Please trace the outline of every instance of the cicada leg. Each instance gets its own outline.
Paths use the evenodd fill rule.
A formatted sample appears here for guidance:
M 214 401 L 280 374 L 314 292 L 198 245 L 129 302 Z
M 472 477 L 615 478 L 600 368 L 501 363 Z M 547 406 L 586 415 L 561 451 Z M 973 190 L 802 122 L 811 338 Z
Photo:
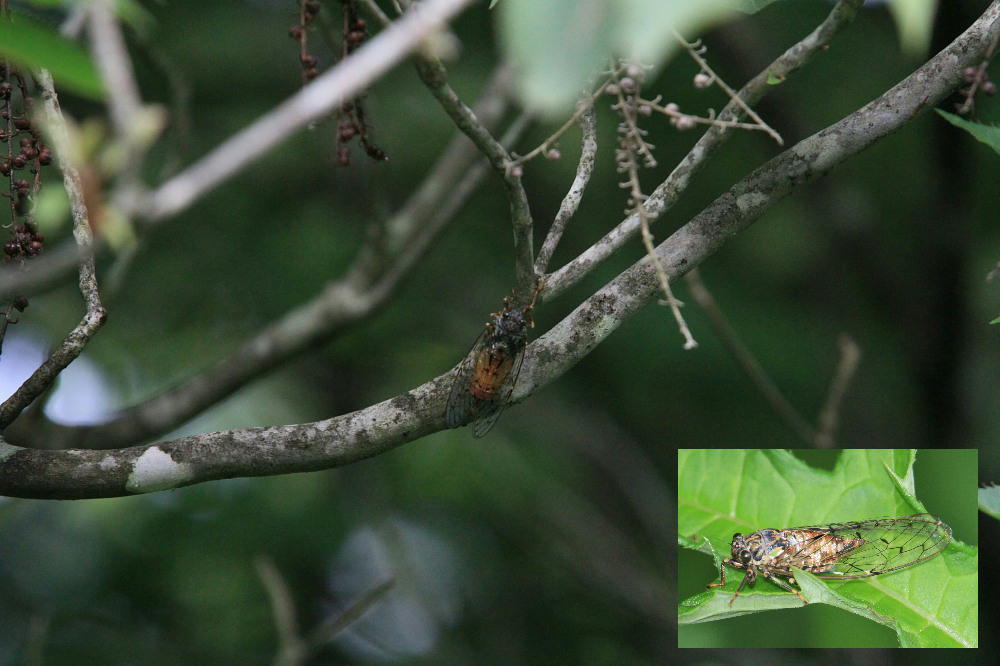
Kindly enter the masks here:
M 755 579 L 755 570 L 747 567 L 731 559 L 727 558 L 720 565 L 720 583 L 709 584 L 707 588 L 722 586 L 726 585 L 725 574 L 725 566 L 727 565 L 742 569 L 746 569 L 745 575 L 733 596 L 729 602 L 730 607 L 747 583 L 753 586 Z
M 792 576 L 788 576 L 788 584 L 782 580 L 776 575 L 772 575 L 762 569 L 761 573 L 764 577 L 771 581 L 780 587 L 788 591 L 793 593 L 802 601 L 804 605 L 808 605 L 808 601 L 804 599 L 798 591 L 791 586 L 792 585 L 797 584 Z
M 720 576 L 721 582 L 719 583 L 708 584 L 706 588 L 710 589 L 714 587 L 723 586 L 726 584 L 725 575 L 725 565 L 731 562 L 729 559 L 724 559 L 720 565 Z

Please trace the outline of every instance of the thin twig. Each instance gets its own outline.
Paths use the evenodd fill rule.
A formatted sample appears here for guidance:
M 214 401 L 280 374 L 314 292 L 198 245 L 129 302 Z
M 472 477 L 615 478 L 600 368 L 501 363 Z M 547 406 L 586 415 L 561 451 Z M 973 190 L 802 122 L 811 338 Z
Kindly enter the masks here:
M 757 113 L 744 101 L 740 95 L 715 73 L 699 51 L 699 42 L 690 43 L 674 30 L 674 36 L 685 48 L 690 56 L 701 68 L 729 97 L 731 101 L 736 103 L 744 113 L 752 119 L 761 129 L 767 133 L 780 145 L 784 145 L 783 139 L 776 131 L 769 127 Z
M 515 274 L 517 286 L 517 295 L 521 298 L 529 298 L 537 282 L 534 270 L 533 225 L 527 194 L 523 186 L 521 168 L 515 165 L 508 151 L 480 121 L 469 107 L 465 105 L 447 82 L 447 73 L 442 63 L 435 57 L 423 51 L 416 54 L 415 63 L 420 77 L 458 128 L 470 138 L 476 146 L 487 158 L 504 183 L 509 206 L 514 237 Z
M 563 234 L 568 222 L 577 211 L 594 168 L 597 149 L 596 114 L 591 100 L 585 102 L 586 106 L 579 118 L 581 130 L 581 153 L 574 179 L 563 200 L 538 254 L 535 264 L 535 272 L 540 275 L 545 273 L 549 262 Z
M 815 437 L 815 446 L 822 448 L 833 448 L 835 444 L 835 437 L 839 422 L 840 408 L 851 380 L 856 371 L 861 355 L 860 348 L 854 340 L 846 334 L 842 334 L 838 341 L 839 361 L 828 391 L 827 398 L 819 414 L 818 421 L 818 431 Z
M 308 635 L 307 644 L 311 652 L 326 644 L 342 631 L 360 618 L 389 592 L 395 586 L 395 578 L 390 578 L 377 585 L 357 599 L 340 614 L 328 617 Z
M 118 137 L 128 143 L 135 131 L 136 120 L 142 109 L 142 102 L 124 39 L 112 9 L 110 0 L 98 0 L 89 4 L 89 19 L 90 47 L 107 96 L 110 116 Z
M 672 118 L 684 118 L 698 124 L 712 125 L 729 128 L 753 131 L 766 131 L 770 128 L 754 123 L 746 123 L 742 122 L 721 120 L 716 117 L 703 117 L 689 114 L 663 106 L 656 100 L 648 100 L 641 98 L 637 100 L 637 104 L 641 106 L 648 106 L 651 110 L 662 114 Z
M 39 367 L 0 407 L 0 429 L 9 425 L 24 409 L 49 388 L 61 371 L 77 358 L 106 319 L 106 312 L 101 303 L 91 246 L 93 238 L 80 175 L 74 163 L 75 155 L 49 72 L 43 69 L 39 72 L 38 80 L 42 88 L 42 97 L 50 136 L 64 180 L 64 185 L 69 199 L 73 221 L 73 235 L 82 253 L 79 265 L 79 287 L 85 303 L 86 311 L 81 321 Z
M 281 573 L 271 558 L 264 555 L 258 555 L 254 560 L 255 569 L 264 586 L 269 598 L 279 642 L 278 654 L 274 662 L 276 666 L 293 666 L 303 663 L 307 654 L 307 646 L 300 632 L 293 597 Z
M 816 439 L 816 432 L 812 425 L 799 413 L 771 379 L 749 349 L 742 341 L 701 279 L 697 269 L 693 269 L 684 276 L 692 295 L 704 311 L 715 333 L 737 362 L 741 369 L 756 387 L 772 409 L 802 441 L 812 446 Z
M 558 139 L 573 126 L 593 105 L 597 98 L 604 94 L 607 88 L 624 69 L 620 68 L 613 71 L 596 90 L 578 104 L 574 113 L 554 133 L 550 135 L 536 147 L 524 155 L 518 155 L 514 161 L 514 165 L 521 165 L 548 151 Z
M 663 265 L 656 253 L 644 205 L 647 196 L 642 192 L 639 176 L 639 166 L 655 167 L 656 161 L 652 153 L 652 146 L 644 139 L 645 131 L 638 126 L 635 101 L 638 96 L 638 90 L 626 97 L 626 93 L 622 90 L 622 85 L 618 81 L 615 109 L 622 116 L 622 122 L 619 127 L 619 148 L 616 155 L 619 171 L 627 173 L 627 180 L 622 185 L 630 190 L 630 204 L 640 220 L 641 235 L 648 259 L 652 265 L 662 290 L 684 340 L 684 349 L 689 350 L 697 347 L 697 343 L 693 337 L 680 310 L 680 304 L 674 296 Z M 639 85 L 637 78 L 633 84 L 637 89 Z
M 971 112 L 975 102 L 974 98 L 981 84 L 987 80 L 986 70 L 996 51 L 1000 35 L 992 41 L 984 56 L 982 62 L 976 67 L 974 75 L 970 84 L 965 90 L 965 99 L 961 105 L 957 106 L 956 113 L 960 115 L 965 115 Z

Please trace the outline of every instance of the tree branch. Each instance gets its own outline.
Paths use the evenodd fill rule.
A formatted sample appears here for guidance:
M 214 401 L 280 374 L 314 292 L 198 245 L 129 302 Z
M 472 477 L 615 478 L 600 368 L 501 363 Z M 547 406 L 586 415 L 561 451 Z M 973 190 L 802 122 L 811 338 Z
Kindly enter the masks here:
M 579 122 L 581 130 L 581 153 L 574 179 L 560 206 L 536 259 L 534 271 L 541 276 L 545 271 L 569 221 L 577 211 L 595 166 L 597 148 L 596 115 L 592 98 L 580 103 L 586 105 L 579 116 Z
M 43 69 L 39 75 L 48 128 L 64 180 L 64 185 L 69 199 L 73 221 L 73 236 L 82 253 L 79 265 L 79 287 L 85 303 L 86 311 L 81 321 L 70 332 L 58 347 L 14 393 L 0 405 L 0 430 L 10 424 L 22 411 L 51 386 L 59 373 L 78 357 L 91 338 L 106 320 L 106 312 L 101 304 L 91 247 L 93 239 L 80 175 L 73 161 L 74 151 L 53 85 L 51 75 Z
M 354 325 L 384 304 L 480 183 L 487 172 L 480 154 L 468 139 L 458 133 L 404 206 L 385 223 L 385 243 L 364 245 L 344 277 L 327 285 L 314 299 L 294 309 L 241 345 L 230 357 L 207 370 L 147 400 L 123 410 L 109 421 L 97 425 L 65 426 L 48 421 L 41 414 L 29 424 L 15 423 L 8 433 L 19 441 L 37 448 L 115 448 L 131 445 L 170 431 L 277 366 Z M 510 71 L 500 66 L 485 88 L 476 107 L 481 118 L 489 125 L 496 123 L 508 107 Z M 509 145 L 519 137 L 527 123 L 517 121 L 502 139 Z
M 399 396 L 358 411 L 314 423 L 214 432 L 151 445 L 108 451 L 69 450 L 53 451 L 26 449 L 0 442 L 0 494 L 39 498 L 79 498 L 120 496 L 167 489 L 215 479 L 310 471 L 340 466 L 386 451 L 445 427 L 444 408 L 452 376 L 449 372 Z M 698 265 L 794 189 L 813 180 L 908 123 L 924 109 L 937 103 L 962 83 L 962 68 L 978 63 L 990 42 L 1000 31 L 1000 0 L 993 0 L 986 12 L 948 47 L 879 98 L 827 128 L 793 146 L 747 176 L 658 246 L 657 251 L 669 276 L 674 279 Z M 519 401 L 565 373 L 629 317 L 654 298 L 658 286 L 648 258 L 641 259 L 602 288 L 528 348 L 514 398 Z
M 521 177 L 521 169 L 515 165 L 509 153 L 492 135 L 471 110 L 461 100 L 447 82 L 447 72 L 438 59 L 426 54 L 418 54 L 415 60 L 418 74 L 460 130 L 464 132 L 487 158 L 493 168 L 502 178 L 509 202 L 514 239 L 515 271 L 519 295 L 523 298 L 529 298 L 535 283 L 531 211 Z

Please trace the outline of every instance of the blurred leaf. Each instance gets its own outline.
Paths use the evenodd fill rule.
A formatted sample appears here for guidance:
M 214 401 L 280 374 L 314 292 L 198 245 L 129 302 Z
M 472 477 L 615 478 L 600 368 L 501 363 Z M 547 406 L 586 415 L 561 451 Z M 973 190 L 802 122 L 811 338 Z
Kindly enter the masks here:
M 994 485 L 978 489 L 978 500 L 980 510 L 996 519 L 1000 519 L 1000 486 Z M 999 316 L 993 323 L 1000 321 Z
M 992 126 L 974 122 L 968 121 L 954 114 L 946 112 L 936 108 L 937 113 L 957 127 L 966 131 L 979 141 L 987 145 L 1000 154 L 1000 126 Z
M 766 528 L 906 515 L 924 510 L 913 494 L 912 466 L 916 452 L 909 450 L 844 450 L 832 472 L 811 468 L 786 450 L 686 450 L 678 453 L 678 531 L 690 540 L 679 544 L 691 548 L 690 534 L 704 536 L 699 548 L 704 553 L 704 543 L 711 543 L 716 567 L 729 552 L 732 533 L 747 533 Z M 977 645 L 977 610 L 978 591 L 977 549 L 953 541 L 942 554 L 916 566 L 876 577 L 841 581 L 812 580 L 806 575 L 801 578 L 802 595 L 812 603 L 826 603 L 889 626 L 896 632 L 901 645 L 967 647 Z M 802 602 L 795 596 L 759 577 L 754 588 L 746 587 L 731 607 L 729 603 L 744 574 L 731 568 L 726 586 L 700 593 L 680 603 L 678 621 L 683 624 L 709 621 L 777 608 L 802 607 Z
M 734 10 L 753 12 L 770 3 L 766 0 L 704 0 L 697 2 L 677 0 L 506 0 L 501 7 L 502 42 L 509 56 L 518 68 L 520 91 L 528 105 L 545 113 L 555 114 L 570 108 L 593 73 L 606 66 L 611 58 L 622 56 L 655 67 L 662 64 L 679 46 L 673 34 L 674 30 L 689 38 Z
M 67 195 L 64 187 L 44 187 L 39 191 L 36 200 L 35 218 L 40 230 L 47 234 L 52 235 L 66 225 L 69 219 L 70 209 Z
M 1000 316 L 998 316 L 998 317 L 991 321 L 990 324 L 1000 324 Z
M 51 72 L 58 86 L 94 100 L 101 100 L 103 96 L 102 86 L 97 74 L 85 51 L 75 43 L 58 35 L 55 29 L 14 13 L 12 22 L 0 21 L 0 54 L 8 58 L 19 66 L 34 69 L 46 68 Z
M 937 0 L 890 0 L 889 8 L 899 34 L 901 47 L 904 53 L 913 57 L 922 58 L 926 56 L 930 43 L 937 4 Z

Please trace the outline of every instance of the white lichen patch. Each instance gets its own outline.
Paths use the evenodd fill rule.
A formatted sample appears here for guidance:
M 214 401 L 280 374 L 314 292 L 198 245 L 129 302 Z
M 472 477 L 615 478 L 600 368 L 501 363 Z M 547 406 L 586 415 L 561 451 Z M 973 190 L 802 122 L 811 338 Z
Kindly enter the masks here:
M 103 471 L 107 471 L 115 469 L 117 467 L 118 463 L 113 456 L 107 454 L 102 460 L 98 462 L 98 467 Z
M 184 463 L 176 463 L 169 454 L 158 447 L 154 446 L 145 451 L 134 463 L 132 472 L 129 476 L 126 485 L 127 491 L 135 493 L 148 493 L 172 488 L 194 478 L 194 471 L 191 465 Z
M 768 198 L 763 193 L 757 192 L 749 192 L 737 197 L 736 202 L 737 207 L 741 213 L 746 213 L 746 212 L 757 208 L 767 203 Z

